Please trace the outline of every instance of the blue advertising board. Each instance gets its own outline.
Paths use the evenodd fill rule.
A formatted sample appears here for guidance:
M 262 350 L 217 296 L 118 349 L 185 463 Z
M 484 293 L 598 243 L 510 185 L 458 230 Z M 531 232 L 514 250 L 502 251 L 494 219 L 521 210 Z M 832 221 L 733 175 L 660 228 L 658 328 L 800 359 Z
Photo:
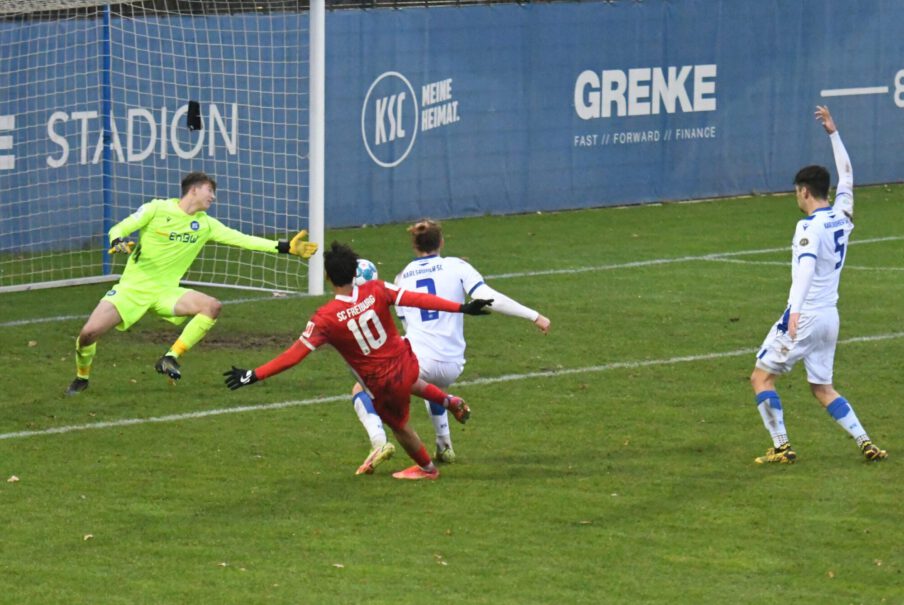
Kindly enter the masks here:
M 711 0 L 508 5 L 329 12 L 327 17 L 326 146 L 326 224 L 333 227 L 407 220 L 512 213 L 787 191 L 796 168 L 811 163 L 831 164 L 830 150 L 812 115 L 817 103 L 831 106 L 853 161 L 856 184 L 904 181 L 897 153 L 904 123 L 904 61 L 897 41 L 904 39 L 904 4 L 890 0 L 862 3 L 829 0 L 738 2 Z M 307 16 L 236 15 L 205 17 L 204 25 L 187 27 L 186 18 L 116 20 L 113 47 L 128 49 L 129 56 L 113 56 L 112 92 L 117 132 L 112 179 L 119 209 L 137 208 L 151 183 L 196 168 L 215 174 L 223 190 L 241 194 L 249 203 L 223 219 L 241 221 L 249 213 L 274 211 L 275 200 L 299 200 L 289 211 L 304 214 L 306 142 L 305 74 L 287 73 L 286 48 L 307 49 Z M 75 181 L 101 189 L 102 167 L 95 143 L 100 128 L 102 51 L 100 24 L 88 20 L 0 24 L 0 89 L 0 251 L 27 249 L 41 227 L 41 212 L 96 213 L 96 207 L 71 199 Z M 221 35 L 193 57 L 171 52 L 173 34 Z M 208 123 L 204 134 L 181 130 L 188 99 L 200 99 Z M 70 245 L 97 234 L 99 228 L 73 216 Z M 263 43 L 275 20 L 292 24 L 277 48 Z M 58 47 L 33 41 L 57 37 L 80 40 L 62 56 Z M 157 183 L 170 196 L 175 183 Z
M 896 156 L 904 120 L 904 61 L 894 41 L 904 37 L 904 5 L 893 2 L 725 2 L 697 0 L 680 2 L 544 4 L 330 14 L 331 57 L 328 84 L 328 219 L 332 222 L 382 222 L 422 216 L 454 216 L 546 210 L 787 191 L 798 167 L 813 163 L 831 164 L 830 149 L 812 117 L 816 104 L 829 104 L 843 130 L 859 184 L 902 181 L 904 169 Z M 361 134 L 352 117 L 361 114 Z

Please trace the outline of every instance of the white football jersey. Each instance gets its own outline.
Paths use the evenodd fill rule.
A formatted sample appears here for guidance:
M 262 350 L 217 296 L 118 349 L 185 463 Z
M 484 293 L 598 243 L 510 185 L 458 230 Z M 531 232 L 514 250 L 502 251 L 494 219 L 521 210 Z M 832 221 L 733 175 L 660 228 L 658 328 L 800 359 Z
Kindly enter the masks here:
M 406 337 L 410 342 L 415 355 L 419 358 L 464 363 L 465 344 L 463 329 L 463 314 L 452 313 L 397 306 L 396 311 L 405 324 Z M 425 292 L 464 304 L 467 295 L 484 282 L 481 274 L 467 262 L 459 258 L 433 255 L 418 258 L 410 262 L 396 278 L 395 283 L 404 289 Z
M 813 214 L 799 221 L 796 228 L 792 245 L 792 283 L 797 276 L 799 259 L 809 255 L 816 259 L 815 272 L 809 289 L 801 306 L 801 312 L 805 313 L 829 307 L 835 307 L 838 299 L 838 289 L 841 271 L 844 264 L 850 234 L 854 226 L 848 215 L 841 210 L 853 201 L 846 198 L 852 194 L 839 192 L 834 206 L 816 210 Z

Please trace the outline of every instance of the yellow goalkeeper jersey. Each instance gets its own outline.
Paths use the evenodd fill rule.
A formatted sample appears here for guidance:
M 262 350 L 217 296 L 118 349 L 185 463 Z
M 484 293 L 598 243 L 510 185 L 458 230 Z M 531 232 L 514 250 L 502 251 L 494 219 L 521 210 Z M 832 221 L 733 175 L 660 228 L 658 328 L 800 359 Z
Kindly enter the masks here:
M 140 233 L 138 243 L 127 262 L 119 283 L 145 290 L 176 286 L 207 242 L 211 241 L 256 251 L 277 253 L 277 241 L 248 235 L 227 227 L 203 211 L 188 215 L 178 206 L 179 198 L 166 199 L 154 199 L 142 205 L 138 210 L 110 229 L 109 236 L 111 242 L 117 238 L 125 238 L 138 229 Z

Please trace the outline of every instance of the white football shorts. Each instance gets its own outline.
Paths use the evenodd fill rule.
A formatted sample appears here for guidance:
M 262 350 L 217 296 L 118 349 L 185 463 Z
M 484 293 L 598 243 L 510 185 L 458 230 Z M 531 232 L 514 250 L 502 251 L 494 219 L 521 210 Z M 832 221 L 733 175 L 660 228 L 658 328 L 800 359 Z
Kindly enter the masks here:
M 798 361 L 803 360 L 807 373 L 808 381 L 813 384 L 832 384 L 834 359 L 840 322 L 837 308 L 833 307 L 814 312 L 801 314 L 796 341 L 792 341 L 783 328 L 784 316 L 772 329 L 765 339 L 757 356 L 756 367 L 776 375 L 784 374 L 790 372 Z
M 420 371 L 420 378 L 441 388 L 446 388 L 453 384 L 458 378 L 464 369 L 464 365 L 460 363 L 428 359 L 419 359 Z

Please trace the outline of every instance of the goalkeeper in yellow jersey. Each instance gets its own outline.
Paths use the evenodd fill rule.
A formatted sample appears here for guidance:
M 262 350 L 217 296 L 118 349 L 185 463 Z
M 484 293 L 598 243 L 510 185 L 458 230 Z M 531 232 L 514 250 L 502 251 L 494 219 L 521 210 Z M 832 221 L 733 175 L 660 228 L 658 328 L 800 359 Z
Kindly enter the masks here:
M 203 172 L 191 172 L 181 181 L 181 199 L 152 199 L 109 231 L 111 252 L 130 255 L 120 280 L 100 301 L 82 328 L 76 341 L 76 377 L 67 389 L 67 395 L 75 395 L 87 389 L 97 340 L 112 328 L 126 330 L 150 310 L 177 326 L 192 317 L 172 346 L 155 364 L 156 371 L 172 380 L 181 379 L 179 358 L 202 339 L 216 322 L 222 305 L 217 299 L 197 291 L 179 286 L 180 280 L 208 241 L 269 253 L 288 253 L 307 259 L 317 251 L 317 244 L 304 240 L 307 231 L 301 231 L 290 241 L 276 241 L 248 235 L 227 227 L 206 213 L 215 199 L 216 182 Z M 127 239 L 134 231 L 140 231 L 137 244 Z

